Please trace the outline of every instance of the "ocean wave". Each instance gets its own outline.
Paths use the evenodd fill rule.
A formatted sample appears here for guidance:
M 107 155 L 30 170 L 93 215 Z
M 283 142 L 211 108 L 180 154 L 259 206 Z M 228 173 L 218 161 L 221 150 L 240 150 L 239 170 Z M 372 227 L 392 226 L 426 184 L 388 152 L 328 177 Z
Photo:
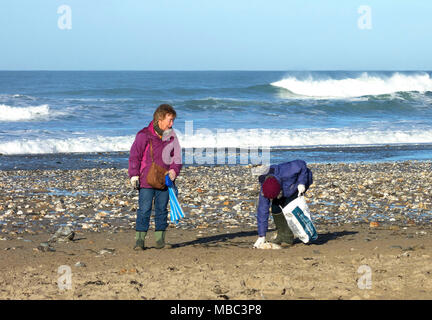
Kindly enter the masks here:
M 15 107 L 1 104 L 0 107 L 0 121 L 4 121 L 8 122 L 13 121 L 21 121 L 38 120 L 49 117 L 52 113 L 48 105 L 44 104 L 39 106 Z
M 161 89 L 152 89 L 150 88 L 146 89 L 130 87 L 124 88 L 118 87 L 120 88 L 111 88 L 89 89 L 63 90 L 61 91 L 53 91 L 41 92 L 44 94 L 49 95 L 53 94 L 57 95 L 70 96 L 74 96 L 79 97 L 76 99 L 86 99 L 82 97 L 97 96 L 102 97 L 102 99 L 108 99 L 105 97 L 117 96 L 121 95 L 130 96 L 139 96 L 148 94 L 155 95 L 161 95 L 165 93 L 165 91 Z
M 182 148 L 272 148 L 276 149 L 285 148 L 310 148 L 320 146 L 347 146 L 405 144 L 415 144 L 432 143 L 432 130 L 417 129 L 413 130 L 384 130 L 340 128 L 329 128 L 325 129 L 299 129 L 293 130 L 283 129 L 279 130 L 271 129 L 219 129 L 215 130 L 205 129 L 193 130 L 193 133 L 183 133 L 176 130 Z M 109 136 L 58 138 L 18 139 L 0 143 L 0 153 L 5 155 L 20 154 L 62 153 L 85 152 L 104 152 L 129 151 L 135 137 L 134 135 L 113 137 Z
M 210 110 L 225 111 L 236 111 L 247 110 L 250 105 L 258 106 L 261 107 L 272 106 L 269 102 L 262 101 L 251 99 L 246 99 L 223 97 L 205 97 L 205 98 L 185 100 L 182 101 L 177 104 L 180 110 L 191 111 L 206 111 Z
M 291 76 L 276 82 L 271 83 L 273 86 L 288 90 L 286 98 L 300 97 L 324 99 L 331 98 L 347 98 L 367 96 L 375 96 L 395 93 L 398 92 L 428 92 L 432 91 L 432 80 L 429 74 L 404 74 L 397 72 L 389 76 L 381 75 L 372 75 L 365 72 L 359 76 L 354 78 L 332 79 L 316 79 L 309 77 L 305 79 L 301 79 Z
M 34 100 L 38 99 L 32 96 L 21 94 L 0 94 L 0 101 L 9 100 L 14 100 L 12 99 L 19 100 Z
M 135 136 L 110 137 L 103 136 L 89 137 L 57 138 L 25 139 L 20 139 L 4 142 L 0 142 L 0 154 L 10 155 L 17 154 L 43 154 L 68 153 L 91 152 L 127 151 L 129 150 L 133 141 Z
M 220 129 L 216 132 L 206 129 L 199 129 L 192 135 L 177 133 L 182 147 L 187 148 L 204 148 L 211 147 L 218 148 L 223 147 L 244 148 L 255 147 L 253 148 L 272 147 L 305 147 L 325 146 L 344 145 L 348 146 L 361 145 L 409 144 L 418 143 L 432 143 L 432 130 L 398 130 L 386 129 L 388 130 L 366 129 L 336 128 L 329 128 L 325 129 L 296 129 L 292 130 L 284 129 L 279 130 L 273 129 L 240 129 L 238 130 Z

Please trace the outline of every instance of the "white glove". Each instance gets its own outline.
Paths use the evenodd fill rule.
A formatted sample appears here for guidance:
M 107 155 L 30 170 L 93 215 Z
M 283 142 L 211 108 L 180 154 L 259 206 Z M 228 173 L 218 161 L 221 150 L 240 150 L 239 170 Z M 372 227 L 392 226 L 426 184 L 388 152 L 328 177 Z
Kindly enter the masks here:
M 298 190 L 299 196 L 303 194 L 305 191 L 305 185 L 301 184 L 298 185 Z
M 170 169 L 169 172 L 169 176 L 172 181 L 174 181 L 176 177 L 176 174 L 174 170 L 172 169 Z
M 258 238 L 253 246 L 254 248 L 258 248 L 264 244 L 265 242 L 265 236 L 261 237 L 258 237 Z
M 132 186 L 134 189 L 138 189 L 139 187 L 139 176 L 135 176 L 131 177 L 130 181 Z

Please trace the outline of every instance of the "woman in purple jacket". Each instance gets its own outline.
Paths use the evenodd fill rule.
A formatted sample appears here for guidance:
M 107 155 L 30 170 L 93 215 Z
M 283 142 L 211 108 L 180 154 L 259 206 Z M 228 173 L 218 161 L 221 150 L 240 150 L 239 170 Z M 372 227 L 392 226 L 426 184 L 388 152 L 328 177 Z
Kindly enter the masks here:
M 258 239 L 253 246 L 257 248 L 265 242 L 265 238 L 268 227 L 269 210 L 271 209 L 273 218 L 277 231 L 277 238 L 272 242 L 284 246 L 289 246 L 293 244 L 294 236 L 288 225 L 280 207 L 284 207 L 290 202 L 306 191 L 313 182 L 312 173 L 303 160 L 295 160 L 288 162 L 271 166 L 266 174 L 259 176 L 259 180 L 261 187 L 259 198 L 257 215 L 258 233 Z
M 169 199 L 169 193 L 166 187 L 162 190 L 154 188 L 148 184 L 146 178 L 152 163 L 151 150 L 153 151 L 153 156 L 154 162 L 168 171 L 168 175 L 173 182 L 178 175 L 182 167 L 181 148 L 177 138 L 172 128 L 176 116 L 176 112 L 173 107 L 167 104 L 162 104 L 157 108 L 149 125 L 138 132 L 130 150 L 128 173 L 132 186 L 139 190 L 139 206 L 137 211 L 136 226 L 136 244 L 134 248 L 145 249 L 144 241 L 148 231 L 153 200 L 155 205 L 155 232 L 156 248 L 159 249 L 165 247 L 165 235 L 168 224 L 167 219 L 168 212 L 167 207 Z

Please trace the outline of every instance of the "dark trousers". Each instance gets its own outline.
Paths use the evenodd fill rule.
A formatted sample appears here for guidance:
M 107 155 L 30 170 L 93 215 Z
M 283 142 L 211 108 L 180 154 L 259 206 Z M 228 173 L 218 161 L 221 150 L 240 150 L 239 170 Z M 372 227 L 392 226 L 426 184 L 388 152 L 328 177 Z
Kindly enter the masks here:
M 289 203 L 295 199 L 297 198 L 298 194 L 296 191 L 292 196 L 288 197 L 282 197 L 279 199 L 277 198 L 272 200 L 271 205 L 271 210 L 272 214 L 277 214 L 282 212 L 282 210 L 280 207 L 280 206 L 284 207 Z
M 168 226 L 167 218 L 168 212 L 167 207 L 169 199 L 169 194 L 168 189 L 164 190 L 160 190 L 151 188 L 140 188 L 139 191 L 139 207 L 137 211 L 136 226 L 136 231 L 147 232 L 149 228 L 150 217 L 152 210 L 153 200 L 154 198 L 155 210 L 155 231 L 164 231 Z

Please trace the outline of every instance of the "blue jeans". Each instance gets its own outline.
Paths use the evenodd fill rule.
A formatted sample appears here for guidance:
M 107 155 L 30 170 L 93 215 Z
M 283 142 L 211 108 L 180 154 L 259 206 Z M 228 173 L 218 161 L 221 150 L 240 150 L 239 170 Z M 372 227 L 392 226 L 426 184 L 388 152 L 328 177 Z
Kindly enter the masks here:
M 150 218 L 152 210 L 153 198 L 155 205 L 155 231 L 164 231 L 168 226 L 167 218 L 168 212 L 167 207 L 169 199 L 169 194 L 168 189 L 164 190 L 160 190 L 151 188 L 140 188 L 139 191 L 139 207 L 137 211 L 136 226 L 136 231 L 147 232 L 149 228 Z

